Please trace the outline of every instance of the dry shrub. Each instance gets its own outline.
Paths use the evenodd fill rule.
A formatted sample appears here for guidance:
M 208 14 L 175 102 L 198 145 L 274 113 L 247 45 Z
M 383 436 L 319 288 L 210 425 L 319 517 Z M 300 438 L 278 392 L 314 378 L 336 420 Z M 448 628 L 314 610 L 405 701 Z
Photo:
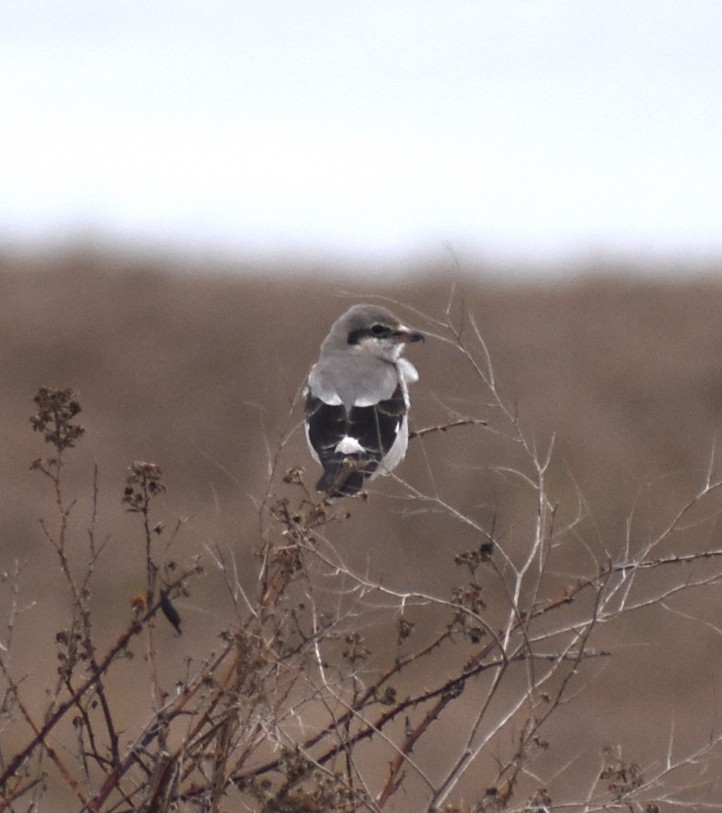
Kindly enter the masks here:
M 26 697 L 26 680 L 34 665 L 13 658 L 18 616 L 33 611 L 23 597 L 22 561 L 3 574 L 9 612 L 0 654 L 2 692 L 1 810 L 42 809 L 62 797 L 64 808 L 85 811 L 253 811 L 295 813 L 398 810 L 456 813 L 487 811 L 615 810 L 651 811 L 700 805 L 716 809 L 722 736 L 713 726 L 683 748 L 674 737 L 654 745 L 658 758 L 645 764 L 625 758 L 620 743 L 589 742 L 593 762 L 565 753 L 564 740 L 572 729 L 584 738 L 585 705 L 602 670 L 616 668 L 613 630 L 635 613 L 684 614 L 686 596 L 717 588 L 722 551 L 707 544 L 721 485 L 712 461 L 694 491 L 672 516 L 637 528 L 632 514 L 626 538 L 608 552 L 591 542 L 583 497 L 560 506 L 549 483 L 554 442 L 538 443 L 500 392 L 488 350 L 474 320 L 452 297 L 441 318 L 425 318 L 429 332 L 460 360 L 466 404 L 477 391 L 478 413 L 458 412 L 448 406 L 443 420 L 413 433 L 427 454 L 427 486 L 390 477 L 379 487 L 393 489 L 393 505 L 440 530 L 448 547 L 448 591 L 421 589 L 412 570 L 392 584 L 351 562 L 344 537 L 352 515 L 378 510 L 366 496 L 331 503 L 308 489 L 302 468 L 282 465 L 290 433 L 277 448 L 265 497 L 259 500 L 254 579 L 240 578 L 230 542 L 208 547 L 209 564 L 220 572 L 237 615 L 226 629 L 213 631 L 206 652 L 170 674 L 158 653 L 158 626 L 167 622 L 183 642 L 180 600 L 192 595 L 201 560 L 177 563 L 172 553 L 183 522 L 168 528 L 156 515 L 157 499 L 167 487 L 158 465 L 133 462 L 120 500 L 139 520 L 138 538 L 145 560 L 145 588 L 129 600 L 128 617 L 110 646 L 97 642 L 92 594 L 109 540 L 98 533 L 99 475 L 92 472 L 92 517 L 80 533 L 71 522 L 77 501 L 66 493 L 65 474 L 75 446 L 83 440 L 79 401 L 71 389 L 40 389 L 32 424 L 52 450 L 31 464 L 55 495 L 53 515 L 41 521 L 49 564 L 69 598 L 70 615 L 57 621 L 55 675 L 39 700 Z M 498 493 L 522 490 L 524 510 L 502 533 L 488 504 L 462 510 L 437 475 L 446 436 L 468 432 L 468 446 L 494 439 L 506 458 L 483 476 L 496 478 Z M 129 729 L 114 677 L 131 659 L 142 723 Z M 482 472 L 469 469 L 470 483 Z

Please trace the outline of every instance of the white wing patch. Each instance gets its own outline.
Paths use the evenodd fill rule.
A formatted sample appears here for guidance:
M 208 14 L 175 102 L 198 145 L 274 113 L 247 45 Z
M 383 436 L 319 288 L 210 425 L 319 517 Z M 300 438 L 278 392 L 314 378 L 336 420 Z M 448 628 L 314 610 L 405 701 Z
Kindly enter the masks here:
M 338 443 L 335 448 L 335 452 L 343 455 L 362 454 L 366 452 L 366 450 L 359 442 L 356 438 L 346 435 Z

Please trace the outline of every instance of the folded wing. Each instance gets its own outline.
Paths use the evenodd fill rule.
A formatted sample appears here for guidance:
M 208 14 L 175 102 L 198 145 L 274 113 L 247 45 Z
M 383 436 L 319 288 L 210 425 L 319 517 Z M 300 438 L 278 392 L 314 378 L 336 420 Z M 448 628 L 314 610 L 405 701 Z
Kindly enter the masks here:
M 333 496 L 351 495 L 361 489 L 365 478 L 373 476 L 382 462 L 394 461 L 392 465 L 384 466 L 385 470 L 390 470 L 404 454 L 396 452 L 399 444 L 406 445 L 407 433 L 406 417 L 407 403 L 404 389 L 400 382 L 390 398 L 369 406 L 354 406 L 348 409 L 342 404 L 329 404 L 314 395 L 310 388 L 306 397 L 306 430 L 309 443 L 324 469 L 324 473 L 318 482 L 316 488 Z

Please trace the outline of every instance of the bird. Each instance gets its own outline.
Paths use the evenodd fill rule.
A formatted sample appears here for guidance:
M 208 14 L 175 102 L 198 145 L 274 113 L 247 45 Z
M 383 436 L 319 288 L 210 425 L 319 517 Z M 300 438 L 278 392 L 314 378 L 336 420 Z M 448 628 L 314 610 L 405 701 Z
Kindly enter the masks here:
M 353 495 L 362 490 L 365 480 L 390 472 L 404 459 L 408 443 L 408 384 L 418 381 L 418 370 L 402 355 L 407 344 L 425 340 L 423 333 L 403 323 L 385 307 L 369 304 L 357 304 L 345 311 L 333 324 L 321 345 L 318 361 L 311 368 L 305 389 L 305 432 L 311 455 L 325 470 L 315 486 L 330 499 Z

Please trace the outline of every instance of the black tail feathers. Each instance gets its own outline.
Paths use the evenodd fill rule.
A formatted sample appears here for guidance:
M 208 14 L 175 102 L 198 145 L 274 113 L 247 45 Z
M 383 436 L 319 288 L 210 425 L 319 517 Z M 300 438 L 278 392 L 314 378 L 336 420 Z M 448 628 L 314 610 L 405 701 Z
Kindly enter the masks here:
M 337 497 L 350 496 L 357 493 L 362 489 L 364 481 L 377 468 L 377 461 L 370 459 L 365 459 L 358 456 L 348 455 L 350 456 L 340 456 L 327 462 L 324 473 L 315 486 L 318 491 L 326 492 L 328 497 Z

